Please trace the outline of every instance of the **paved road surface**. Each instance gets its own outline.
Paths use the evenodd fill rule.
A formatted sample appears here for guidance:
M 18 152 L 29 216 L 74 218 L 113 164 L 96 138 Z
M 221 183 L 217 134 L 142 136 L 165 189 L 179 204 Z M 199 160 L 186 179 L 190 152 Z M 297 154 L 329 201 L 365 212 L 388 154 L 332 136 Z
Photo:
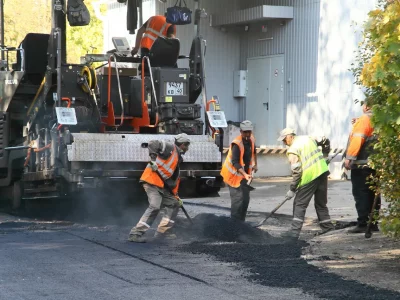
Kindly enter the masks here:
M 202 226 L 209 229 L 206 235 L 199 226 L 193 234 L 185 234 L 185 221 L 181 214 L 177 227 L 179 239 L 171 242 L 156 242 L 144 244 L 128 243 L 126 238 L 130 228 L 141 213 L 141 209 L 125 209 L 119 216 L 96 210 L 96 214 L 88 212 L 79 220 L 80 214 L 76 212 L 66 213 L 62 218 L 50 221 L 15 218 L 0 214 L 0 299 L 185 299 L 395 299 L 399 299 L 400 295 L 384 290 L 380 290 L 352 281 L 345 280 L 336 275 L 326 273 L 302 260 L 301 255 L 305 242 L 289 244 L 273 237 L 287 228 L 289 220 L 284 218 L 270 220 L 264 229 L 273 235 L 261 240 L 252 240 L 244 243 L 239 236 L 236 243 L 218 240 L 223 226 L 230 225 L 223 216 L 230 213 L 227 209 L 229 202 L 228 194 L 223 191 L 222 197 L 187 201 L 186 208 L 197 221 L 203 213 L 214 213 L 221 216 L 221 222 L 216 218 L 211 231 L 205 222 Z M 287 183 L 257 182 L 258 191 L 254 193 L 249 221 L 261 220 L 260 211 L 267 211 L 278 203 L 270 200 L 267 208 L 261 204 L 267 197 L 277 199 L 286 188 Z

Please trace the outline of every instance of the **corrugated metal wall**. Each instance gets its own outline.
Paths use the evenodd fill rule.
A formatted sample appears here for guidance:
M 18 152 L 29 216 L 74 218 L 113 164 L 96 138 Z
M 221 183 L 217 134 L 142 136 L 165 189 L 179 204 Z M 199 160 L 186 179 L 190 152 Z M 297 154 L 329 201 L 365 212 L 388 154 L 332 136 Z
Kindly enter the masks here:
M 210 27 L 208 18 L 202 19 L 201 34 L 207 41 L 206 64 L 207 80 L 206 78 L 207 88 L 207 95 L 209 99 L 214 95 L 219 96 L 222 108 L 225 112 L 227 119 L 235 121 L 241 120 L 240 112 L 242 111 L 241 105 L 244 99 L 237 99 L 233 97 L 233 72 L 239 69 L 240 59 L 240 37 L 236 32 L 230 31 L 223 32 L 219 29 Z M 208 14 L 212 14 L 216 12 L 231 10 L 232 11 L 238 8 L 236 0 L 200 0 L 201 7 L 206 9 Z M 195 33 L 194 25 L 186 25 L 184 26 L 177 26 L 177 36 L 181 42 L 181 54 L 189 54 L 191 44 Z M 164 14 L 166 8 L 174 5 L 176 0 L 169 0 L 164 4 L 156 0 L 156 11 L 160 14 Z M 187 5 L 194 10 L 194 0 L 186 0 Z M 188 65 L 180 62 L 179 66 L 186 66 Z

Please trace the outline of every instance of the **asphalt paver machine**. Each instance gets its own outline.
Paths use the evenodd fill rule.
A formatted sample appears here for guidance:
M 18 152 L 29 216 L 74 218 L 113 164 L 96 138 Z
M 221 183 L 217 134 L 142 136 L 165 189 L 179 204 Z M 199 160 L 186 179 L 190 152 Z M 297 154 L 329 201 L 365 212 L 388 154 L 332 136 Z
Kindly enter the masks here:
M 198 34 L 194 38 L 189 56 L 180 56 L 180 44 L 178 39 L 157 38 L 148 56 L 144 57 L 135 57 L 130 54 L 130 48 L 125 38 L 113 38 L 115 50 L 102 54 L 87 54 L 78 65 L 66 62 L 66 0 L 52 0 L 52 27 L 49 34 L 28 33 L 18 47 L 1 46 L 4 57 L 16 57 L 16 63 L 12 64 L 6 59 L 1 62 L 0 79 L 0 199 L 8 195 L 14 208 L 20 206 L 22 200 L 65 197 L 83 191 L 97 190 L 112 182 L 129 182 L 130 186 L 139 185 L 139 179 L 149 159 L 146 145 L 152 138 L 172 142 L 176 134 L 183 132 L 191 135 L 191 144 L 181 168 L 181 194 L 193 197 L 218 192 L 222 182 L 220 176 L 223 130 L 216 128 L 214 123 L 220 121 L 222 112 L 206 113 L 209 102 L 205 96 L 204 67 L 204 41 Z M 178 59 L 189 59 L 189 68 L 177 68 Z M 195 103 L 199 97 L 201 104 Z M 196 12 L 199 19 L 202 13 Z

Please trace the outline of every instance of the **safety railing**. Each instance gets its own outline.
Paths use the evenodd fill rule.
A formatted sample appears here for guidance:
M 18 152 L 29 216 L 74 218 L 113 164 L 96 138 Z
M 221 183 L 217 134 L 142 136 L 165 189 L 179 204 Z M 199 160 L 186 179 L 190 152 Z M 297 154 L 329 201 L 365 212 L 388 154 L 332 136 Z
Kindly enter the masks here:
M 9 52 L 20 52 L 21 58 L 21 64 L 19 70 L 20 71 L 24 71 L 25 69 L 25 55 L 24 50 L 23 48 L 9 47 L 2 45 L 0 45 L 0 49 L 1 57 L 4 57 L 3 52 L 7 53 L 6 54 L 6 58 L 5 60 L 3 59 L 0 60 L 0 70 L 3 71 L 10 71 L 9 56 Z

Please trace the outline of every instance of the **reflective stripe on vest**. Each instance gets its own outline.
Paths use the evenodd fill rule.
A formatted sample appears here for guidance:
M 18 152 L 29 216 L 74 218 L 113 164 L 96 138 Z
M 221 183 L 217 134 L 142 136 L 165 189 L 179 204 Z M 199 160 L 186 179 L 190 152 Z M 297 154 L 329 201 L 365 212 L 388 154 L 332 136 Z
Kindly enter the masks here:
M 141 44 L 141 48 L 146 48 L 150 50 L 155 41 L 159 36 L 162 37 L 166 37 L 167 35 L 168 28 L 173 25 L 166 22 L 166 18 L 162 16 L 154 16 L 149 19 L 146 29 L 142 37 Z
M 162 188 L 164 187 L 164 183 L 161 179 L 159 175 L 166 181 L 170 179 L 178 166 L 179 158 L 178 151 L 174 145 L 174 149 L 171 155 L 165 160 L 157 156 L 156 161 L 158 168 L 158 174 L 152 170 L 150 164 L 147 165 L 140 179 L 140 180 L 148 183 Z M 169 180 L 168 184 L 174 190 L 177 186 L 179 182 L 179 177 L 174 181 Z
M 178 154 L 176 149 L 174 146 L 174 150 L 171 156 L 168 160 L 163 160 L 158 157 L 156 159 L 156 163 L 158 167 L 158 170 L 161 175 L 164 179 L 165 180 L 169 179 L 173 174 L 176 168 L 176 167 L 178 160 Z M 175 165 L 172 167 L 173 163 Z
M 346 153 L 346 159 L 352 160 L 354 165 L 367 165 L 369 156 L 373 151 L 373 145 L 377 137 L 375 136 L 373 126 L 372 128 L 370 117 L 371 119 L 372 114 L 371 112 L 367 112 L 359 118 L 353 126 L 353 128 L 349 138 L 345 153 Z
M 232 162 L 232 145 L 235 144 L 239 147 L 240 153 L 240 158 L 239 163 L 244 169 L 245 165 L 243 158 L 244 156 L 244 147 L 243 143 L 242 136 L 238 136 L 231 144 L 229 151 L 221 171 L 221 175 L 226 183 L 230 186 L 236 188 L 240 186 L 240 183 L 244 177 L 241 173 L 237 171 Z M 253 168 L 255 164 L 254 150 L 255 144 L 255 140 L 252 135 L 250 139 L 251 141 L 251 161 L 250 159 L 248 174 L 251 174 Z
M 316 143 L 310 137 L 306 136 L 296 136 L 290 148 L 288 149 L 287 154 L 294 154 L 298 156 L 300 160 L 302 167 L 302 177 L 300 183 L 298 187 L 304 186 L 320 176 L 322 174 L 328 171 L 328 167 L 324 158 L 321 152 L 317 147 Z

